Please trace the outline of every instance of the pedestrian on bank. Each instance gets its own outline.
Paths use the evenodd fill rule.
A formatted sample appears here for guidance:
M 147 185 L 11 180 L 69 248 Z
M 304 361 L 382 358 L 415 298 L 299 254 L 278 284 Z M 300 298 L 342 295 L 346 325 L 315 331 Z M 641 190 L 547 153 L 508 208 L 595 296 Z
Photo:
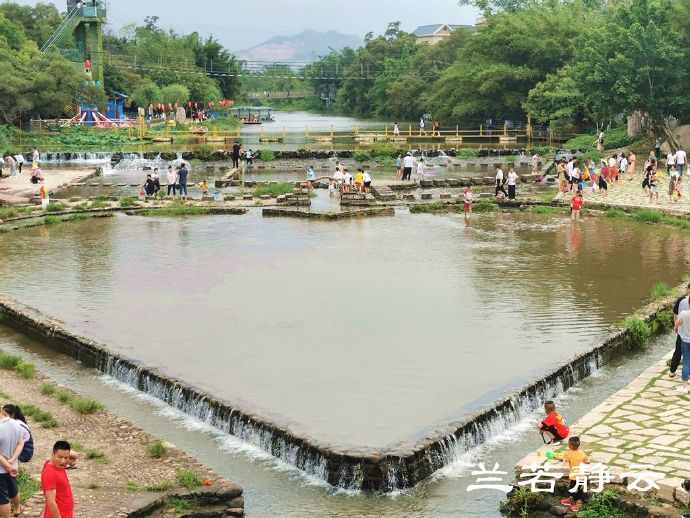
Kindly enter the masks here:
M 554 458 L 561 460 L 567 464 L 569 468 L 569 481 L 570 479 L 569 492 L 573 496 L 560 500 L 560 503 L 565 506 L 573 513 L 579 512 L 586 497 L 584 489 L 579 481 L 582 475 L 581 465 L 591 463 L 588 457 L 580 448 L 581 444 L 580 437 L 569 437 L 568 444 L 568 449 L 564 452 L 559 452 L 554 455 Z
M 161 188 L 160 181 L 160 174 L 158 168 L 154 168 L 153 175 L 152 173 L 152 178 L 154 185 L 154 195 L 159 193 L 157 192 L 159 192 Z
M 420 136 L 425 135 L 425 122 L 423 116 L 421 119 L 420 117 L 419 128 L 419 132 Z
M 167 184 L 167 194 L 169 197 L 172 193 L 173 198 L 176 194 L 177 175 L 172 166 L 170 165 L 168 168 L 166 176 Z
M 235 142 L 232 147 L 232 151 L 231 155 L 232 159 L 232 165 L 234 169 L 239 169 L 239 163 L 241 152 L 241 147 L 239 143 Z
M 671 168 L 676 166 L 675 165 L 675 152 L 674 154 L 672 150 L 669 150 L 669 151 L 666 158 L 666 169 L 667 173 L 670 173 Z
M 656 161 L 661 159 L 661 148 L 662 142 L 661 138 L 657 137 L 655 141 L 655 150 L 654 152 Z
M 181 199 L 186 199 L 188 195 L 187 187 L 187 183 L 189 174 L 186 163 L 183 162 L 180 168 L 177 173 L 179 194 Z
M 10 174 L 10 176 L 17 176 L 16 162 L 13 157 L 9 154 L 6 154 L 4 158 L 5 162 L 5 166 L 8 170 Z
M 682 340 L 680 334 L 676 330 L 676 339 L 674 352 L 669 364 L 669 378 L 676 378 L 676 372 L 681 362 L 682 356 Z M 690 309 L 690 282 L 686 287 L 686 294 L 678 298 L 675 302 L 673 307 L 674 325 L 677 323 L 679 314 Z
M 22 430 L 22 438 L 24 441 L 22 449 L 18 456 L 19 463 L 29 463 L 33 457 L 34 451 L 34 445 L 32 433 L 19 406 L 12 404 L 5 404 L 2 409 Z M 21 503 L 19 488 L 17 494 L 11 501 L 11 506 L 14 516 L 18 516 L 22 514 L 23 510 Z
M 600 171 L 598 177 L 598 187 L 600 192 L 607 198 L 608 192 L 608 166 L 605 160 L 601 160 L 601 166 Z
M 500 165 L 496 165 L 495 188 L 495 196 L 498 197 L 500 191 L 503 195 L 503 197 L 508 197 L 504 187 L 504 174 L 502 169 Z
M 654 202 L 654 201 L 658 202 L 659 197 L 658 190 L 658 182 L 656 172 L 656 170 L 652 169 L 649 179 L 649 199 L 650 203 Z
M 411 152 L 408 152 L 403 160 L 403 170 L 402 181 L 409 181 L 411 178 L 412 171 L 414 164 L 414 159 Z
M 513 201 L 516 197 L 516 187 L 518 179 L 518 176 L 513 167 L 511 167 L 508 173 L 507 177 L 508 193 L 508 198 Z
M 680 198 L 680 178 L 677 170 L 674 165 L 669 172 L 669 178 L 668 189 L 669 201 L 674 202 L 674 195 L 678 195 Z
M 595 142 L 597 146 L 597 150 L 601 153 L 604 149 L 604 145 L 605 135 L 603 131 L 600 131 L 600 132 Z
M 71 487 L 66 470 L 71 462 L 71 447 L 69 443 L 65 441 L 58 441 L 54 444 L 52 455 L 49 461 L 45 462 L 41 475 L 41 485 L 44 495 L 45 503 L 44 518 L 73 518 L 74 514 L 74 500 Z
M 366 193 L 370 192 L 371 186 L 373 181 L 371 176 L 369 172 L 365 170 L 364 175 L 364 192 Z
M 396 180 L 402 179 L 402 175 L 403 171 L 402 166 L 403 160 L 401 155 L 398 155 L 398 156 L 395 163 L 396 167 Z
M 23 449 L 25 443 L 30 437 L 29 433 L 16 422 L 4 409 L 0 409 L 0 518 L 9 518 L 11 511 L 11 502 L 18 503 L 19 497 L 19 493 L 17 481 L 19 457 Z
M 684 310 L 679 313 L 674 326 L 674 331 L 680 336 L 681 344 L 682 368 L 681 378 L 685 383 L 676 389 L 682 393 L 688 393 L 690 386 L 689 379 L 690 381 L 690 310 Z
M 40 159 L 40 154 L 38 149 L 36 148 L 34 148 L 32 154 L 32 166 L 34 165 L 37 167 L 39 163 Z
M 14 156 L 14 159 L 17 165 L 18 172 L 20 175 L 22 174 L 23 166 L 25 162 L 24 156 L 20 153 L 19 153 Z
M 678 149 L 675 154 L 675 164 L 677 169 L 680 177 L 682 178 L 686 170 L 687 164 L 687 156 L 686 152 L 682 149 Z
M 636 171 L 636 154 L 632 151 L 628 154 L 629 172 L 629 180 L 632 181 L 635 175 Z
M 424 158 L 422 155 L 417 162 L 416 175 L 416 181 L 421 184 L 421 183 L 424 179 L 425 175 L 425 169 Z
M 396 137 L 400 135 L 400 130 L 398 122 L 395 122 L 393 126 L 393 133 Z

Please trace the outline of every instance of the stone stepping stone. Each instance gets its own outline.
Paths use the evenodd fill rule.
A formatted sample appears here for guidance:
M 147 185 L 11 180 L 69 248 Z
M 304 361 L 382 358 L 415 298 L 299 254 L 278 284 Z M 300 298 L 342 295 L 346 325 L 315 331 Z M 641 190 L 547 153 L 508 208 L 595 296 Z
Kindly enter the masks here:
M 265 194 L 260 196 L 260 199 L 265 200 L 270 200 L 272 198 L 271 195 Z
M 403 193 L 403 199 L 407 201 L 412 201 L 416 200 L 416 196 L 413 194 L 409 193 L 405 193 L 404 195 Z
M 224 197 L 224 201 L 233 201 L 237 198 L 233 195 L 225 195 Z
M 253 200 L 254 196 L 250 194 L 247 194 L 243 195 L 243 200 Z
M 421 195 L 421 199 L 424 200 L 429 200 L 433 199 L 433 194 L 431 193 L 422 193 Z
M 443 192 L 445 193 L 440 193 L 440 199 L 451 199 L 452 197 L 450 193 Z

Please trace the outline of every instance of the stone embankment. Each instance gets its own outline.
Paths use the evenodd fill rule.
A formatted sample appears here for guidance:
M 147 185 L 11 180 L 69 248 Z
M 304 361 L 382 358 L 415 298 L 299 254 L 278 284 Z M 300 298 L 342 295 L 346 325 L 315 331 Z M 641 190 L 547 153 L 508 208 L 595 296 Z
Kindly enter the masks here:
M 9 370 L 0 370 L 1 397 L 4 402 L 14 402 L 26 410 L 34 439 L 35 451 L 33 460 L 22 468 L 35 480 L 39 480 L 43 462 L 50 457 L 52 444 L 58 440 L 68 440 L 79 457 L 77 468 L 68 472 L 75 495 L 77 518 L 146 518 L 180 504 L 189 511 L 202 509 L 208 513 L 204 517 L 243 516 L 245 504 L 241 487 L 222 478 L 171 444 L 160 441 L 135 426 L 126 419 L 101 410 L 86 414 L 76 411 L 66 400 L 76 397 L 70 390 L 58 387 L 40 373 L 28 380 Z M 44 498 L 39 489 L 30 497 L 27 484 L 24 497 L 29 496 L 23 517 L 43 517 Z

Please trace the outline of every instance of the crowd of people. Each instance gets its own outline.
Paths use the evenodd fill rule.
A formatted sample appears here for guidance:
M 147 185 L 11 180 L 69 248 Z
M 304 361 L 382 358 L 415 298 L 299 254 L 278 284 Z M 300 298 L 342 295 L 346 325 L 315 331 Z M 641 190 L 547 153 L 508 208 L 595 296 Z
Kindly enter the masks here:
M 343 164 L 337 161 L 335 172 L 329 179 L 329 192 L 332 197 L 337 193 L 370 193 L 373 180 L 371 174 L 363 168 L 358 168 L 354 176 L 349 171 Z M 311 186 L 316 178 L 314 168 L 310 166 L 307 172 L 307 181 Z
M 19 405 L 7 404 L 0 409 L 0 518 L 8 518 L 12 515 L 19 516 L 23 513 L 20 490 L 17 480 L 20 465 L 32 462 L 34 455 L 34 437 Z M 74 500 L 68 476 L 67 470 L 75 468 L 78 460 L 68 442 L 60 440 L 53 445 L 51 457 L 43 465 L 41 475 L 41 486 L 44 496 L 44 518 L 73 518 L 74 510 Z

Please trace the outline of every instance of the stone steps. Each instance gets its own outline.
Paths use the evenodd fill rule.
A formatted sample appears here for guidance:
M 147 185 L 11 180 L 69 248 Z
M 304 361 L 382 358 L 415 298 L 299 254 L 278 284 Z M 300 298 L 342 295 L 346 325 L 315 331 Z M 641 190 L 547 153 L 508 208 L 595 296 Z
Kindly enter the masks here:
M 396 201 L 396 195 L 390 187 L 384 185 L 382 186 L 372 186 L 372 192 L 376 199 L 382 201 Z

